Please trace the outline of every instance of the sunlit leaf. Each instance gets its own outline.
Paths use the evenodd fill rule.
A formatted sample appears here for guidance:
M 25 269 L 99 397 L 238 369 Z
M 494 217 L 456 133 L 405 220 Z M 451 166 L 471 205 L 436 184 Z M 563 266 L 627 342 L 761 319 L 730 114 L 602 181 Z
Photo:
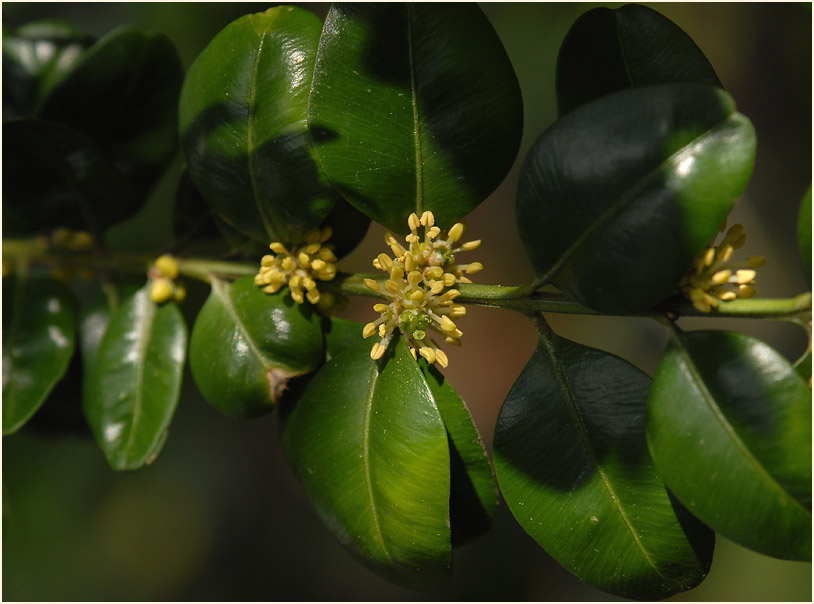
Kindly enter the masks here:
M 83 407 L 90 426 L 111 467 L 116 470 L 133 470 L 153 462 L 162 447 L 178 401 L 186 349 L 186 329 L 182 315 L 173 302 L 159 306 L 151 301 L 148 284 L 122 303 L 111 317 L 95 357 L 95 364 L 84 394 Z
M 492 525 L 498 502 L 498 493 L 493 471 L 482 440 L 467 406 L 452 386 L 436 368 L 430 366 L 422 359 L 419 364 L 434 401 L 440 412 L 446 428 L 450 447 L 451 473 L 450 515 L 453 546 L 465 543 L 485 533 Z
M 297 243 L 326 217 L 336 200 L 336 194 L 327 184 L 314 159 L 307 127 L 306 113 L 315 57 L 322 23 L 312 12 L 290 6 L 281 6 L 239 18 L 221 31 L 208 45 L 189 69 L 183 87 L 179 104 L 179 122 L 183 148 L 192 179 L 217 216 L 242 233 L 266 244 L 270 242 Z
M 309 125 L 320 162 L 329 178 L 345 198 L 365 214 L 397 232 L 405 232 L 409 213 L 431 210 L 442 228 L 448 227 L 483 201 L 500 183 L 514 162 L 522 132 L 523 109 L 518 82 L 501 42 L 480 9 L 472 3 L 336 3 L 330 8 L 320 41 L 309 108 Z
M 430 390 L 404 342 L 400 338 L 379 362 L 370 359 L 368 342 L 348 349 L 327 362 L 311 380 L 289 416 L 283 430 L 283 447 L 321 518 L 337 539 L 361 562 L 393 581 L 414 589 L 438 589 L 448 581 L 450 557 L 449 499 L 450 495 L 449 448 L 445 426 Z
M 295 304 L 286 289 L 272 295 L 266 293 L 254 283 L 253 277 L 240 278 L 231 284 L 213 277 L 211 294 L 196 319 L 190 342 L 190 365 L 196 384 L 206 400 L 222 412 L 238 418 L 256 417 L 272 411 L 290 378 L 312 371 L 322 360 L 323 338 L 317 314 L 309 304 Z
M 510 392 L 500 412 L 495 433 L 494 463 L 502 494 L 517 521 L 554 559 L 579 578 L 610 593 L 637 599 L 660 599 L 700 584 L 710 567 L 714 535 L 671 499 L 648 453 L 645 435 L 645 410 L 650 378 L 619 357 L 565 340 L 547 331 L 543 333 L 537 349 Z
M 2 431 L 3 435 L 15 432 L 34 414 L 66 371 L 74 352 L 75 330 L 75 302 L 69 287 L 46 278 L 9 276 L 3 278 L 3 356 Z
M 580 107 L 555 123 L 534 144 L 523 166 L 518 187 L 517 208 L 518 228 L 541 283 L 551 282 L 587 306 L 609 313 L 638 312 L 652 307 L 672 293 L 700 251 L 711 241 L 748 181 L 754 161 L 755 137 L 750 121 L 736 112 L 731 97 L 718 88 L 687 84 L 654 86 L 617 92 Z
M 811 560 L 811 390 L 781 355 L 762 342 L 747 335 L 720 331 L 699 331 L 674 335 L 656 373 L 648 404 L 648 444 L 661 477 L 677 498 L 695 515 L 718 533 L 756 551 L 779 558 Z

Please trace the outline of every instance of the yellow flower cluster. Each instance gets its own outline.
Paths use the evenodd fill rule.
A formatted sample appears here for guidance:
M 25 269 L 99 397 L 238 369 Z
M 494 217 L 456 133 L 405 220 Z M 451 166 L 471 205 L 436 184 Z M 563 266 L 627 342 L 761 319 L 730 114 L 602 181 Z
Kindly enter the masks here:
M 186 294 L 186 290 L 183 284 L 176 281 L 179 274 L 179 269 L 177 261 L 174 257 L 168 254 L 164 254 L 158 258 L 148 271 L 148 275 L 151 281 L 150 288 L 150 294 L 151 300 L 157 304 L 161 304 L 171 300 L 181 303 L 185 298 Z
M 330 293 L 320 293 L 315 280 L 328 281 L 334 279 L 336 272 L 336 258 L 333 245 L 325 243 L 332 235 L 331 227 L 313 230 L 306 236 L 304 245 L 292 247 L 290 251 L 282 244 L 278 242 L 271 243 L 269 247 L 275 254 L 262 257 L 260 272 L 254 277 L 255 284 L 262 287 L 266 293 L 275 293 L 287 284 L 290 289 L 292 298 L 301 305 L 306 298 L 311 304 L 318 304 L 322 307 L 332 306 L 336 298 Z
M 735 250 L 743 246 L 747 238 L 742 224 L 736 224 L 729 229 L 721 242 L 716 246 L 708 247 L 695 261 L 690 271 L 681 284 L 682 293 L 692 302 L 694 307 L 703 313 L 719 306 L 720 301 L 730 301 L 739 298 L 752 298 L 756 293 L 755 285 L 756 269 L 764 265 L 767 260 L 761 256 L 750 256 L 746 262 L 736 263 L 729 262 Z M 726 222 L 719 231 L 723 232 L 726 228 Z
M 448 357 L 428 335 L 430 329 L 441 335 L 448 344 L 459 345 L 462 333 L 453 320 L 466 314 L 465 306 L 453 302 L 461 293 L 452 287 L 458 282 L 472 283 L 464 274 L 473 274 L 483 269 L 482 263 L 456 264 L 455 253 L 477 249 L 481 240 L 458 244 L 465 227 L 458 222 L 444 234 L 435 224 L 434 214 L 425 211 L 420 218 L 414 213 L 409 216 L 408 223 L 411 232 L 405 239 L 409 247 L 402 246 L 391 232 L 384 239 L 393 252 L 394 258 L 382 253 L 373 261 L 374 267 L 390 274 L 382 289 L 374 279 L 366 279 L 365 284 L 370 289 L 381 293 L 390 298 L 389 304 L 379 303 L 372 308 L 382 315 L 376 320 L 365 325 L 363 332 L 365 339 L 377 333 L 381 340 L 372 346 L 370 357 L 376 360 L 383 355 L 396 328 L 403 334 L 415 359 L 419 354 L 430 363 L 437 363 L 442 367 L 448 366 Z M 423 228 L 423 239 L 417 232 Z

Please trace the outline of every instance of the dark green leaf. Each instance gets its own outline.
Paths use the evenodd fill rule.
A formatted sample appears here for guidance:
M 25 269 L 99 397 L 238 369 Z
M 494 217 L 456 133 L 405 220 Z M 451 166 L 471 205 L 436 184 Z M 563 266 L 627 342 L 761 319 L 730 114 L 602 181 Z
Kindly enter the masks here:
M 323 339 L 318 317 L 311 306 L 295 304 L 286 288 L 271 296 L 254 284 L 253 276 L 242 278 L 230 284 L 213 277 L 211 294 L 196 319 L 190 343 L 190 365 L 196 384 L 206 400 L 222 412 L 234 417 L 245 418 L 257 417 L 273 410 L 289 378 L 309 372 L 316 368 L 322 359 Z
M 370 225 L 370 219 L 340 197 L 336 202 L 331 211 L 322 223 L 321 227 L 331 227 L 332 235 L 329 242 L 335 246 L 334 254 L 340 259 L 350 253 L 363 239 Z
M 476 5 L 461 3 L 339 3 L 331 6 L 321 37 L 309 109 L 309 125 L 320 163 L 341 194 L 368 216 L 400 234 L 407 231 L 407 217 L 411 212 L 433 211 L 441 228 L 448 227 L 483 201 L 503 179 L 514 162 L 522 132 L 523 107 L 518 83 L 504 48 L 485 16 Z
M 94 139 L 106 152 L 115 166 L 128 180 L 137 200 L 141 200 L 152 187 L 175 152 L 177 140 L 177 104 L 184 69 L 172 41 L 162 35 L 145 33 L 137 28 L 128 26 L 116 29 L 101 39 L 84 53 L 45 98 L 39 112 L 40 117 L 73 127 Z
M 364 325 L 357 322 L 335 317 L 331 317 L 325 320 L 324 328 L 326 360 L 329 361 L 346 350 L 361 344 L 365 340 L 362 335 Z
M 84 134 L 63 125 L 32 119 L 19 119 L 3 123 L 3 236 L 16 236 L 29 235 L 59 227 L 88 230 L 98 234 L 118 219 L 132 202 L 126 183 L 106 157 L 104 151 Z
M 74 351 L 75 325 L 75 303 L 70 288 L 44 277 L 3 277 L 3 363 L 2 430 L 3 435 L 14 433 L 34 414 L 66 371 Z
M 208 206 L 192 182 L 186 169 L 183 169 L 176 190 L 172 219 L 173 234 L 176 244 L 185 244 L 191 241 L 221 239 L 221 234 L 210 211 Z M 189 245 L 184 245 L 184 249 L 189 251 Z
M 50 89 L 71 67 L 84 50 L 94 42 L 93 37 L 78 31 L 66 23 L 50 20 L 27 23 L 13 30 L 3 30 L 2 43 L 3 59 L 2 63 L 3 75 L 3 120 L 32 115 L 35 108 Z
M 312 156 L 311 142 L 307 132 L 306 113 L 315 56 L 322 24 L 310 11 L 289 6 L 282 6 L 240 18 L 223 29 L 207 46 L 188 71 L 181 94 L 179 114 L 182 143 L 192 179 L 215 213 L 237 230 L 264 243 L 278 241 L 288 244 L 301 242 L 304 235 L 325 219 L 337 196 L 326 182 Z
M 133 470 L 152 463 L 163 445 L 179 397 L 186 345 L 186 330 L 182 316 L 174 302 L 158 306 L 150 300 L 149 284 L 122 303 L 112 316 L 98 349 L 92 374 L 84 393 L 83 407 L 90 426 L 111 467 L 116 470 Z
M 811 234 L 812 226 L 811 200 L 812 196 L 812 189 L 810 185 L 802 200 L 798 216 L 797 229 L 797 233 L 799 252 L 802 259 L 806 278 L 810 288 L 811 285 L 812 259 L 812 238 Z
M 432 394 L 433 399 L 441 414 L 447 431 L 450 449 L 451 473 L 450 514 L 452 545 L 458 545 L 468 542 L 488 531 L 492 524 L 498 501 L 498 494 L 493 471 L 481 438 L 466 404 L 440 372 L 421 359 L 419 365 Z
M 325 364 L 314 376 L 288 418 L 283 433 L 283 447 L 321 517 L 340 542 L 367 566 L 396 582 L 414 589 L 436 589 L 448 581 L 450 557 L 449 499 L 450 495 L 449 448 L 444 424 L 431 392 L 406 344 L 399 338 L 380 361 L 370 360 L 368 342 L 349 349 Z
M 736 112 L 732 98 L 720 89 L 689 84 L 655 86 L 618 92 L 578 108 L 554 124 L 534 143 L 521 172 L 517 202 L 518 227 L 541 284 L 550 281 L 585 305 L 609 313 L 637 312 L 650 308 L 671 294 L 698 254 L 714 236 L 748 181 L 754 161 L 755 137 L 750 121 Z
M 689 36 L 670 20 L 653 10 L 642 5 L 630 4 L 617 9 L 595 8 L 581 15 L 570 28 L 559 51 L 557 62 L 556 85 L 559 115 L 564 115 L 579 106 L 616 91 L 657 84 L 680 83 L 695 83 L 722 87 L 711 64 Z
M 713 534 L 672 501 L 649 456 L 645 436 L 645 407 L 650 380 L 645 374 L 618 357 L 565 340 L 549 332 L 542 334 L 538 348 L 510 392 L 499 414 L 494 443 L 494 462 L 501 491 L 512 513 L 524 529 L 558 562 L 581 579 L 605 591 L 630 598 L 656 600 L 693 587 L 704 579 L 712 560 Z
M 670 490 L 692 513 L 723 536 L 765 554 L 786 559 L 811 560 L 811 390 L 780 354 L 753 337 L 730 332 L 703 331 L 674 335 L 656 373 L 648 404 L 648 443 L 660 475 Z

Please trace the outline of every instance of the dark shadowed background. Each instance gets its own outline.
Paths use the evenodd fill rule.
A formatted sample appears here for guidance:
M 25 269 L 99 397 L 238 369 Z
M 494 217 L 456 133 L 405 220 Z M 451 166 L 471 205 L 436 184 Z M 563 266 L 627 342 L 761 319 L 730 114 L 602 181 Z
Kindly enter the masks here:
M 415 593 L 390 585 L 355 562 L 324 529 L 283 457 L 275 414 L 259 420 L 239 421 L 220 415 L 199 396 L 187 371 L 182 397 L 165 448 L 153 466 L 135 473 L 114 474 L 89 435 L 56 436 L 28 427 L 3 441 L 3 600 L 616 600 L 584 584 L 562 569 L 525 535 L 503 505 L 490 534 L 455 551 L 453 585 L 438 594 Z M 758 276 L 759 296 L 788 297 L 807 289 L 795 239 L 796 208 L 811 179 L 811 4 L 651 4 L 683 28 L 706 54 L 741 111 L 753 121 L 759 143 L 753 180 L 729 222 L 743 222 L 750 237 L 742 254 L 768 257 Z M 572 20 L 596 4 L 499 3 L 481 5 L 504 43 L 519 77 L 525 104 L 525 132 L 519 157 L 506 180 L 485 203 L 467 217 L 467 237 L 485 241 L 477 254 L 486 266 L 478 282 L 514 284 L 528 281 L 532 274 L 514 226 L 514 198 L 519 166 L 532 143 L 555 118 L 554 74 L 557 50 Z M 219 30 L 238 17 L 270 7 L 257 3 L 2 3 L 3 25 L 12 27 L 37 18 L 60 18 L 98 37 L 125 23 L 164 33 L 176 43 L 186 68 Z M 472 308 L 461 324 L 464 347 L 450 351 L 450 367 L 444 372 L 471 408 L 488 448 L 500 405 L 536 345 L 535 329 L 522 317 L 506 311 Z M 811 564 L 773 560 L 719 538 L 710 577 L 698 588 L 674 598 L 681 600 L 811 600 Z M 625 357 L 652 376 L 666 339 L 659 327 L 644 320 L 550 316 L 550 324 L 563 336 Z M 179 157 L 155 191 L 143 213 L 111 232 L 111 244 L 120 249 L 156 249 L 170 234 L 169 213 L 181 163 Z M 786 324 L 740 320 L 725 325 L 762 338 L 792 359 L 806 346 L 802 334 Z M 346 271 L 372 272 L 371 259 L 383 249 L 383 228 L 373 226 L 364 242 L 339 265 Z M 356 299 L 345 316 L 364 322 L 374 318 L 370 300 Z M 208 290 L 203 284 L 190 292 L 188 326 Z M 304 4 L 323 18 L 328 4 Z M 683 322 L 687 327 L 710 326 L 704 319 Z

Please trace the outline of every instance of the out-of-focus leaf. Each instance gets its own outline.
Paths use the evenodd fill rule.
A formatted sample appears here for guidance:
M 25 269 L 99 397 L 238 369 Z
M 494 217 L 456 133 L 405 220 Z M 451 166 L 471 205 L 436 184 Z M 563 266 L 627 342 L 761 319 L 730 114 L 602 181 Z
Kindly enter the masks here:
M 755 137 L 750 121 L 736 112 L 731 97 L 718 88 L 685 84 L 655 86 L 618 92 L 578 108 L 554 124 L 535 143 L 524 164 L 520 178 L 517 201 L 518 228 L 538 276 L 538 284 L 551 282 L 587 306 L 612 314 L 647 310 L 671 294 L 698 254 L 714 236 L 748 181 L 754 161 Z
M 75 302 L 69 287 L 46 278 L 9 276 L 3 278 L 3 352 L 2 431 L 3 435 L 14 433 L 37 411 L 57 382 L 62 378 L 74 353 L 75 325 Z
M 78 31 L 67 23 L 54 20 L 42 20 L 28 23 L 14 29 L 3 28 L 2 42 L 3 96 L 3 120 L 33 115 L 34 109 L 52 86 L 69 70 L 82 52 L 94 42 L 93 37 Z
M 502 494 L 519 524 L 558 562 L 584 581 L 611 593 L 634 599 L 660 599 L 700 584 L 709 569 L 715 536 L 671 499 L 649 456 L 645 436 L 645 409 L 650 380 L 644 373 L 618 357 L 565 340 L 547 331 L 541 335 L 539 346 L 511 390 L 498 417 L 494 445 L 494 463 Z
M 43 101 L 38 113 L 40 117 L 70 126 L 88 135 L 102 147 L 114 165 L 127 179 L 137 201 L 142 201 L 175 153 L 177 141 L 177 103 L 184 70 L 172 41 L 160 34 L 146 33 L 135 27 L 125 26 L 110 32 L 82 54 L 67 73 L 55 84 Z
M 449 499 L 450 495 L 449 448 L 445 426 L 431 392 L 406 344 L 400 338 L 378 362 L 370 359 L 368 343 L 350 348 L 327 362 L 310 381 L 283 427 L 283 447 L 321 518 L 336 537 L 361 562 L 391 580 L 414 589 L 436 589 L 448 582 L 450 556 Z
M 557 60 L 556 87 L 559 115 L 562 116 L 581 105 L 616 91 L 656 84 L 683 83 L 695 83 L 722 87 L 714 69 L 702 52 L 682 29 L 658 12 L 642 5 L 630 4 L 617 9 L 595 8 L 581 15 L 570 28 L 561 46 Z
M 407 217 L 411 212 L 433 211 L 440 227 L 448 227 L 483 201 L 500 183 L 514 162 L 522 132 L 523 106 L 516 76 L 499 38 L 477 5 L 465 3 L 336 3 L 330 8 L 320 41 L 309 108 L 309 124 L 320 164 L 341 194 L 367 216 L 402 234 L 407 231 Z
M 310 305 L 294 303 L 287 288 L 273 295 L 263 292 L 249 275 L 230 284 L 213 277 L 211 294 L 196 319 L 190 343 L 190 365 L 195 382 L 205 399 L 225 414 L 240 418 L 256 417 L 272 411 L 290 378 L 312 371 L 321 361 L 324 343 L 318 317 Z
M 697 517 L 721 535 L 762 553 L 784 559 L 811 560 L 811 390 L 781 355 L 759 340 L 743 334 L 719 331 L 700 331 L 674 335 L 656 373 L 648 404 L 647 441 L 661 478 L 674 495 Z
M 126 182 L 108 160 L 103 150 L 87 136 L 71 128 L 55 123 L 26 118 L 3 123 L 3 236 L 24 236 L 47 231 L 59 227 L 90 230 L 98 235 L 123 215 L 133 201 Z
M 799 251 L 805 271 L 805 275 L 810 288 L 811 285 L 812 259 L 812 238 L 811 234 L 812 226 L 811 200 L 812 196 L 812 189 L 810 185 L 802 200 L 798 215 L 797 230 L 797 235 Z
M 122 303 L 112 316 L 97 351 L 94 366 L 83 397 L 83 407 L 90 426 L 111 467 L 116 470 L 134 470 L 153 462 L 162 447 L 178 401 L 186 349 L 186 329 L 182 315 L 174 302 L 159 306 L 151 301 L 148 284 Z
M 327 216 L 337 198 L 312 156 L 312 146 L 307 130 L 306 111 L 321 23 L 312 12 L 290 6 L 279 6 L 263 12 L 242 17 L 224 28 L 210 43 L 191 66 L 184 82 L 179 105 L 179 123 L 183 148 L 192 179 L 215 213 L 233 228 L 263 243 L 279 241 L 287 245 L 299 242 Z
M 440 412 L 446 428 L 450 446 L 451 476 L 450 513 L 452 545 L 461 545 L 487 532 L 492 525 L 498 502 L 498 492 L 492 467 L 477 428 L 465 403 L 451 385 L 439 371 L 421 359 L 419 364 L 434 401 Z

